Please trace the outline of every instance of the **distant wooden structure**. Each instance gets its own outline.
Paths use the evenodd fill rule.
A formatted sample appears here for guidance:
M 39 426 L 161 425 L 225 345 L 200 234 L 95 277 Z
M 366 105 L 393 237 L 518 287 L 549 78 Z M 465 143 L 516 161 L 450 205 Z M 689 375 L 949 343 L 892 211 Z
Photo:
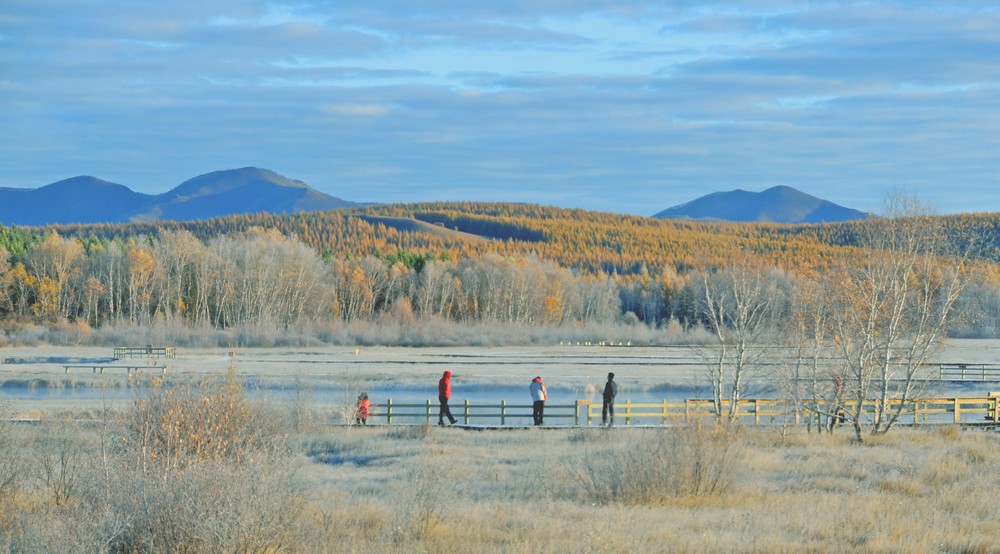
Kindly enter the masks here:
M 1000 365 L 996 364 L 978 363 L 942 363 L 938 364 L 939 370 L 939 379 L 950 381 L 979 381 L 983 382 L 992 381 L 1000 381 Z
M 137 372 L 160 369 L 161 373 L 166 374 L 167 370 L 166 365 L 160 367 L 156 366 L 124 365 L 81 364 L 63 364 L 65 373 L 69 373 L 70 369 L 91 369 L 93 373 L 97 373 L 104 374 L 105 369 L 122 369 L 126 370 L 127 376 Z
M 176 355 L 176 347 L 155 347 L 151 345 L 147 345 L 142 347 L 114 347 L 114 359 L 145 358 L 160 358 L 173 359 Z

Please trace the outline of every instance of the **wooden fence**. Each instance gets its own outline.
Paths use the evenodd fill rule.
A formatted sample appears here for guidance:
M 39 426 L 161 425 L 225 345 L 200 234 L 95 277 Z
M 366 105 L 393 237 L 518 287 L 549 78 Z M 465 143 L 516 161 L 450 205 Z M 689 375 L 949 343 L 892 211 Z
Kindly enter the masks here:
M 905 405 L 900 424 L 989 424 L 1000 425 L 1000 393 L 991 393 L 986 397 L 946 398 L 927 398 Z M 681 424 L 694 418 L 716 418 L 714 403 L 711 399 L 690 399 L 679 402 L 645 403 L 615 402 L 615 425 L 651 425 L 660 426 Z M 829 412 L 835 411 L 821 401 L 807 401 L 799 403 L 780 399 L 743 399 L 737 402 L 736 418 L 742 423 L 760 425 L 822 423 L 823 417 L 816 412 Z M 472 404 L 467 399 L 464 403 L 451 406 L 451 413 L 464 425 L 511 427 L 521 427 L 531 424 L 531 404 L 508 404 L 504 401 L 486 404 Z M 438 416 L 439 404 L 430 400 L 417 404 L 395 403 L 390 399 L 371 412 L 370 419 L 383 419 L 387 425 L 420 423 L 433 424 Z M 545 425 L 578 426 L 600 425 L 602 421 L 602 404 L 586 400 L 579 400 L 572 404 L 545 404 Z M 863 417 L 874 417 L 876 402 L 867 402 L 862 409 Z M 723 418 L 729 413 L 730 400 L 722 401 Z M 852 414 L 855 402 L 847 402 L 842 408 Z M 899 405 L 898 401 L 892 401 L 889 408 L 893 410 Z M 810 411 L 803 406 L 811 406 L 819 410 Z
M 149 345 L 141 347 L 114 347 L 114 359 L 137 358 L 159 358 L 161 357 L 171 359 L 176 357 L 176 347 L 156 347 Z
M 939 378 L 943 380 L 966 381 L 1000 381 L 1000 365 L 995 364 L 977 363 L 943 363 L 939 365 Z

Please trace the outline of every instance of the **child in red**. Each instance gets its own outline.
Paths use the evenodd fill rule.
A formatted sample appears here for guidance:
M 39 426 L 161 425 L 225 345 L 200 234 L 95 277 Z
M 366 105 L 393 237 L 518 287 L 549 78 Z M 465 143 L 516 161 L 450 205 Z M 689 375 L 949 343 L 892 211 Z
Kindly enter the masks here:
M 361 425 L 367 425 L 367 420 L 371 404 L 369 399 L 367 393 L 363 392 L 359 395 L 356 407 L 356 424 Z

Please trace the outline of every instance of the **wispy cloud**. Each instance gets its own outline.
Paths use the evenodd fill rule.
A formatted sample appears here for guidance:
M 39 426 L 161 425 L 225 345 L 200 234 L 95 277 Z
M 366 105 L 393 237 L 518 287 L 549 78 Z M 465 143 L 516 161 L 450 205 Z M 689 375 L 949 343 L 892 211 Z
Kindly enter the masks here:
M 1000 11 L 987 2 L 664 2 L 576 0 L 489 3 L 372 1 L 345 4 L 301 1 L 214 0 L 149 3 L 139 9 L 108 0 L 9 0 L 0 19 L 0 186 L 40 186 L 75 174 L 92 174 L 149 192 L 159 192 L 195 174 L 228 167 L 262 165 L 345 198 L 357 200 L 504 199 L 648 214 L 711 191 L 785 184 L 851 207 L 875 210 L 884 191 L 909 184 L 945 211 L 1000 209 L 1000 173 L 996 159 L 1000 118 Z

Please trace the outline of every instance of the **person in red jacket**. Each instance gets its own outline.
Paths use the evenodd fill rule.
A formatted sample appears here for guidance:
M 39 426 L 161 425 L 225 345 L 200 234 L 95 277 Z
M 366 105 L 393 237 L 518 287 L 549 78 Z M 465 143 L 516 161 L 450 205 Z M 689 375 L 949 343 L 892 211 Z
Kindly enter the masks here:
M 448 403 L 451 396 L 451 371 L 444 371 L 443 376 L 439 381 L 439 400 L 440 404 L 439 417 L 439 421 L 438 425 L 444 425 L 444 418 L 446 415 L 451 424 L 455 424 L 456 420 L 452 415 L 449 408 Z
M 367 425 L 367 420 L 371 404 L 369 399 L 367 393 L 363 392 L 359 395 L 356 407 L 356 425 Z

